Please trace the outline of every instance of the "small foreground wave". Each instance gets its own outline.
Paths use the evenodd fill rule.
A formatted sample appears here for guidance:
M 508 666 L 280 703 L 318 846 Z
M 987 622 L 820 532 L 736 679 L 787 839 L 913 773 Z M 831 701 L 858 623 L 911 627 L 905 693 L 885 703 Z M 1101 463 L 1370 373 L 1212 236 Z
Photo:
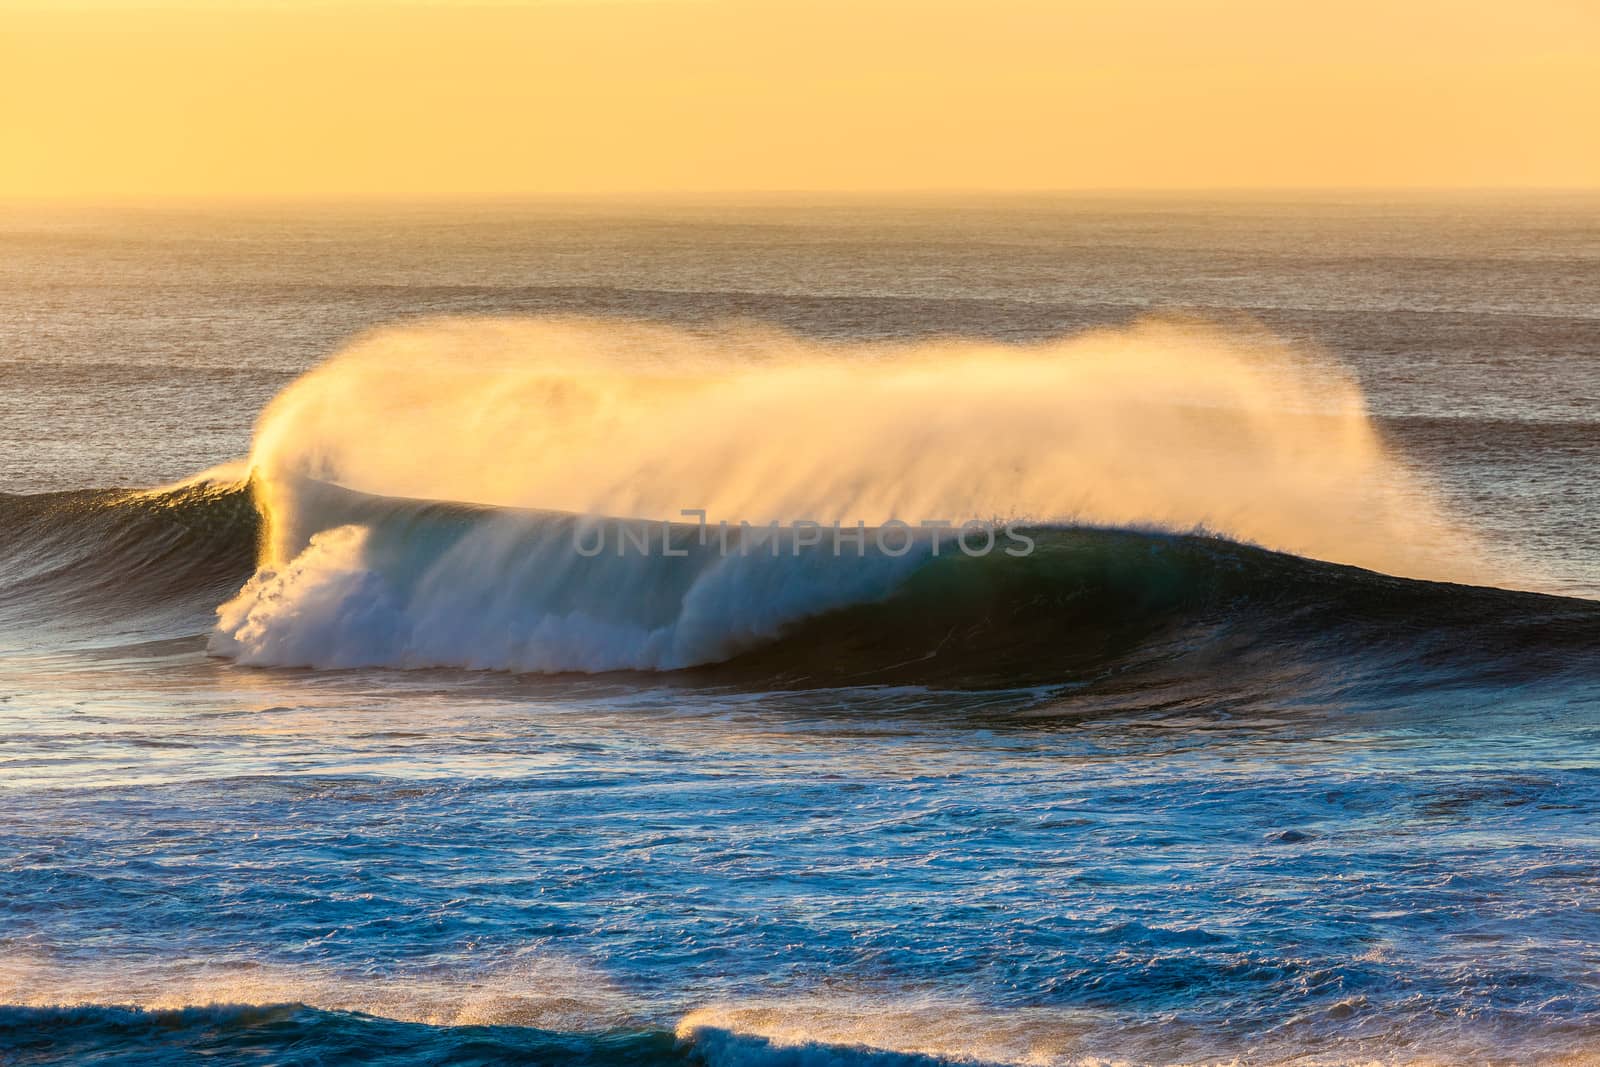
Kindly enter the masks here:
M 105 1005 L 58 1008 L 0 1008 L 0 1043 L 9 1065 L 88 1063 L 135 1066 L 157 1062 L 313 1064 L 371 1062 L 422 1067 L 443 1064 L 593 1064 L 674 1064 L 687 1062 L 669 1031 L 650 1031 L 603 1034 L 564 1034 L 529 1028 L 498 1026 L 440 1027 L 291 1004 L 270 1005 L 216 1005 L 157 1010 Z
M 1144 1065 L 1215 1067 L 1243 1062 L 1319 1067 L 1358 1064 L 1428 1067 L 1464 1062 L 1513 1062 L 1588 1067 L 1600 1062 L 1594 1051 L 1596 1035 L 1575 1031 L 1512 1033 L 1489 1027 L 1482 1033 L 1444 1023 L 1415 1034 L 1393 1027 L 1355 1039 L 1301 1032 L 1301 1047 L 1276 1041 L 1254 1046 L 1214 1034 L 1204 1038 L 1171 1020 L 1127 1021 L 1122 1028 L 1084 1030 L 1047 1012 L 1013 1014 L 1000 1011 L 940 1017 L 918 1012 L 833 1019 L 777 1007 L 693 1011 L 675 1030 L 656 1027 L 561 1031 L 502 1024 L 436 1025 L 288 1003 L 261 1005 L 210 1005 L 160 1009 L 123 1005 L 0 1008 L 0 1050 L 12 1066 L 89 1062 L 114 1067 L 161 1063 L 318 1065 L 374 1062 L 421 1067 L 504 1064 L 669 1067 L 1102 1067 Z

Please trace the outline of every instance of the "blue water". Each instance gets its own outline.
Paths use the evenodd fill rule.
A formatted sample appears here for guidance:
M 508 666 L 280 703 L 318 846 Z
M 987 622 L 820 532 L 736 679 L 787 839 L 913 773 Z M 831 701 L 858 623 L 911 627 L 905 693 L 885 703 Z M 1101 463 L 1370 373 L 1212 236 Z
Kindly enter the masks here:
M 1327 707 L 1085 714 L 1069 697 L 878 690 L 749 695 L 655 684 L 559 683 L 387 673 L 248 677 L 174 652 L 153 660 L 38 670 L 55 695 L 47 707 L 18 693 L 3 704 L 10 802 L 3 832 L 7 993 L 23 1003 L 304 1002 L 325 1011 L 239 1033 L 229 1018 L 164 1016 L 141 1036 L 117 1036 L 114 1017 L 82 1016 L 46 1046 L 56 1051 L 259 1048 L 286 1062 L 312 1062 L 319 1049 L 395 1040 L 385 1018 L 429 1023 L 406 1037 L 418 1062 L 437 1062 L 489 1039 L 461 1023 L 584 1033 L 673 1031 L 685 1020 L 739 1034 L 1030 1063 L 1029 1055 L 1161 1061 L 1550 1058 L 1591 1048 L 1600 1003 L 1593 890 L 1600 861 L 1598 703 L 1539 694 L 1460 693 L 1429 711 Z M 158 711 L 138 689 L 156 667 L 183 680 Z M 709 1044 L 711 1062 L 743 1062 L 754 1046 Z M 12 1038 L 42 1017 L 7 1009 Z M 492 1040 L 554 1053 L 514 1029 Z
M 637 218 L 501 230 L 479 216 L 426 222 L 440 259 L 354 222 L 197 222 L 159 239 L 215 266 L 157 287 L 138 265 L 144 222 L 7 223 L 30 268 L 6 276 L 5 297 L 35 317 L 7 321 L 0 401 L 11 423 L 0 514 L 0 1062 L 928 1064 L 1589 1062 L 1600 1050 L 1600 588 L 1593 518 L 1600 302 L 1576 286 L 1600 255 L 1592 221 L 1552 224 L 1550 213 L 1234 210 L 1211 205 L 1051 214 L 1049 226 L 987 215 L 895 223 L 909 262 L 941 264 L 975 227 L 989 271 L 920 282 L 919 308 L 886 309 L 894 260 L 857 215 L 738 224 L 674 218 L 669 238 Z M 735 671 L 544 676 L 461 670 L 253 668 L 207 653 L 212 611 L 250 576 L 252 539 L 237 526 L 242 495 L 166 520 L 82 491 L 101 484 L 152 485 L 244 452 L 259 405 L 339 334 L 409 304 L 471 299 L 495 311 L 576 299 L 588 310 L 696 319 L 741 286 L 751 315 L 819 332 L 913 334 L 920 316 L 1002 333 L 1014 273 L 1026 273 L 1030 330 L 1065 326 L 1069 299 L 1180 304 L 1227 293 L 1333 348 L 1359 369 L 1390 436 L 1433 473 L 1477 528 L 1534 563 L 1560 598 L 1491 596 L 1157 539 L 1137 551 L 1214 559 L 1221 572 L 1146 614 L 1119 615 L 1126 587 L 1037 575 L 1038 603 L 1016 603 L 959 638 L 973 653 L 946 672 L 884 661 L 879 648 L 841 643 L 838 663 L 887 677 L 849 685 L 808 659 L 805 677 L 760 658 Z M 639 296 L 641 275 L 681 268 L 690 249 L 723 286 L 676 297 Z M 295 271 L 330 248 L 393 268 L 348 289 Z M 1112 652 L 1049 651 L 1084 631 L 1084 602 L 1131 636 Z M 1195 267 L 1197 257 L 1248 267 L 1243 291 Z M 1321 266 L 1293 257 L 1308 234 L 1338 234 Z M 1051 249 L 1075 279 L 1107 266 L 1093 294 L 1042 268 Z M 575 294 L 563 249 L 610 295 Z M 983 674 L 1025 645 L 1015 686 Z M 1566 242 L 1537 263 L 1530 234 L 1555 230 Z M 1474 332 L 1500 363 L 1441 341 Z M 251 338 L 238 359 L 208 347 L 227 334 Z M 896 618 L 933 616 L 924 599 Z

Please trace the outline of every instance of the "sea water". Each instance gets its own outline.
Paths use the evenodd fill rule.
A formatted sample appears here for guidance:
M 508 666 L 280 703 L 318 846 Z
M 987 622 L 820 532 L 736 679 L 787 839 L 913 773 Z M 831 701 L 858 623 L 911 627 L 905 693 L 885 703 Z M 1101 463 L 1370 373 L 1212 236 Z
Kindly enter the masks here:
M 821 1063 L 1584 1062 L 1600 1040 L 1600 604 L 1600 212 L 1582 198 L 1332 198 L 1192 199 L 88 209 L 7 206 L 0 220 L 0 742 L 0 1058 L 8 1062 Z M 675 525 L 696 575 L 663 558 L 561 558 L 567 486 L 516 448 L 493 483 L 427 462 L 447 447 L 491 455 L 472 429 L 386 443 L 381 478 L 347 438 L 315 452 L 330 481 L 264 488 L 277 469 L 215 466 L 249 458 L 258 415 L 365 330 L 433 344 L 446 318 L 455 366 L 479 383 L 483 323 L 581 323 L 588 354 L 639 328 L 682 361 L 739 337 L 715 365 L 820 350 L 857 387 L 907 348 L 1069 353 L 1096 329 L 1121 337 L 1152 317 L 1276 345 L 1344 374 L 1305 379 L 1313 403 L 1353 384 L 1381 455 L 1293 510 L 1379 531 L 1367 558 L 1338 558 L 1357 533 L 1295 551 L 1289 527 L 1225 528 L 1246 512 L 1195 503 L 1239 485 L 1158 473 L 1193 457 L 1119 437 L 1117 449 L 1067 451 L 1048 419 L 1016 419 L 1041 445 L 997 429 L 906 480 L 1073 455 L 1075 478 L 1129 456 L 1149 514 L 1074 516 L 1036 480 L 984 482 L 1020 494 L 1036 550 L 1025 558 L 944 553 L 842 561 L 809 547 L 728 561 Z M 1264 509 L 1333 462 L 1299 431 L 1259 438 Z M 1427 500 L 1451 531 L 1424 551 L 1377 555 L 1385 539 L 1434 537 L 1437 525 L 1382 523 L 1369 503 Z M 262 554 L 275 498 L 305 527 L 278 561 Z M 896 470 L 838 450 L 826 468 L 894 487 Z M 697 640 L 662 654 L 650 635 L 688 619 Z M 1029 394 L 964 389 L 966 408 Z M 699 492 L 731 484 L 679 463 Z M 413 413 L 424 424 L 443 394 L 429 389 Z

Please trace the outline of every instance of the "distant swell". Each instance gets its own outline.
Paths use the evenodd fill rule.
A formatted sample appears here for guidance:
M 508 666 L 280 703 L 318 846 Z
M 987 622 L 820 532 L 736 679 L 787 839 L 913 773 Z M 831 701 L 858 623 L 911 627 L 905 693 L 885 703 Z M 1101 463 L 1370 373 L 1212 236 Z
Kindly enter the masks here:
M 105 643 L 192 637 L 209 631 L 212 652 L 255 666 L 452 667 L 528 672 L 671 670 L 748 685 L 922 684 L 993 688 L 1071 684 L 1138 690 L 1157 703 L 1274 693 L 1326 700 L 1466 685 L 1516 685 L 1593 675 L 1600 603 L 1520 592 L 1408 580 L 1263 550 L 1208 536 L 1090 528 L 1033 528 L 1031 555 L 967 557 L 951 542 L 922 538 L 902 556 L 830 546 L 758 545 L 743 553 L 724 549 L 692 526 L 672 526 L 664 557 L 657 523 L 638 528 L 656 539 L 648 554 L 618 550 L 615 529 L 604 553 L 584 558 L 574 548 L 580 520 L 570 515 L 380 498 L 318 484 L 300 488 L 308 529 L 280 533 L 304 546 L 287 564 L 252 573 L 261 526 L 245 486 L 201 482 L 157 493 L 93 492 L 0 498 L 0 615 L 9 630 Z

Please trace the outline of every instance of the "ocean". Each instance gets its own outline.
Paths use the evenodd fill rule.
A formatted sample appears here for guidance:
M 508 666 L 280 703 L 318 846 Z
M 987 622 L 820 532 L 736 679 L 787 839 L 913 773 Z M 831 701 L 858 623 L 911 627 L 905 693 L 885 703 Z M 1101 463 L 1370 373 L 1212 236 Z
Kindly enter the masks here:
M 1588 1063 L 1600 1049 L 1600 200 L 1579 195 L 1289 195 L 852 199 L 803 197 L 538 204 L 0 206 L 0 1063 L 852 1064 Z

